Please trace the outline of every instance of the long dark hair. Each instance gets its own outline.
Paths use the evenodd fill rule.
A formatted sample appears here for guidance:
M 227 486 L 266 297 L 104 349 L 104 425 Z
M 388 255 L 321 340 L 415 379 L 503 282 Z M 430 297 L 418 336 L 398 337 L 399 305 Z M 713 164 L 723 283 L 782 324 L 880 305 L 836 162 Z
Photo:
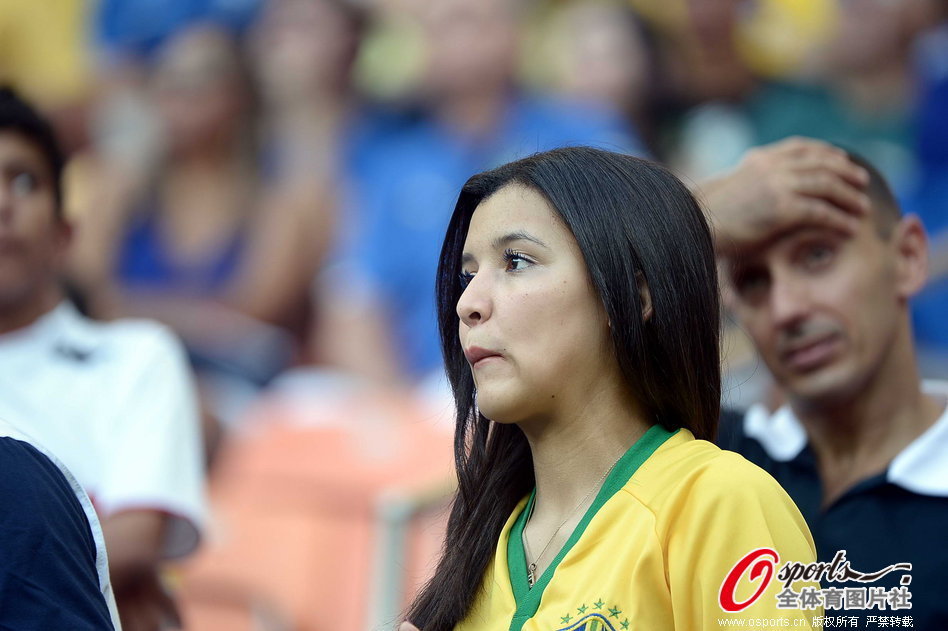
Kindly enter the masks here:
M 631 392 L 655 422 L 671 429 L 686 427 L 699 438 L 712 440 L 716 433 L 720 401 L 719 310 L 717 279 L 711 235 L 699 205 L 684 185 L 669 171 L 653 163 L 625 155 L 584 147 L 571 147 L 541 153 L 471 177 L 461 191 L 445 237 L 437 277 L 437 298 L 440 333 L 447 375 L 456 400 L 457 425 L 454 448 L 459 486 L 449 519 L 444 552 L 434 576 L 409 609 L 408 618 L 423 631 L 448 631 L 464 618 L 475 597 L 502 530 L 514 507 L 535 485 L 530 449 L 520 427 L 492 422 L 476 411 L 474 382 L 459 341 L 456 305 L 463 290 L 459 282 L 462 250 L 472 216 L 478 205 L 507 184 L 525 185 L 543 195 L 575 235 L 590 277 L 610 319 L 614 351 Z M 652 303 L 652 316 L 644 321 L 639 284 L 646 283 Z

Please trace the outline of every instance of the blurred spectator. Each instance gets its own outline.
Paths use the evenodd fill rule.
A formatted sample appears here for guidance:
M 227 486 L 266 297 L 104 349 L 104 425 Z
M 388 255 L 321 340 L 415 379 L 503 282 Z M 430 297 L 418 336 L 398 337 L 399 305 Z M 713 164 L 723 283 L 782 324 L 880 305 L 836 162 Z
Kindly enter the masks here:
M 754 77 L 747 62 L 740 54 L 737 44 L 740 19 L 741 0 L 685 0 L 686 14 L 684 37 L 675 41 L 675 62 L 669 66 L 677 81 L 676 90 L 683 100 L 697 103 L 720 99 L 734 100 L 745 96 L 755 85 Z
M 153 167 L 161 131 L 153 119 L 149 98 L 144 85 L 156 58 L 173 37 L 198 24 L 212 24 L 229 33 L 243 32 L 255 20 L 261 0 L 176 0 L 169 2 L 162 0 L 102 0 L 85 5 L 92 7 L 86 24 L 87 40 L 86 44 L 96 63 L 95 97 L 89 120 L 90 131 L 98 151 L 114 162 L 110 169 L 122 173 L 124 177 L 137 176 Z
M 734 163 L 750 142 L 746 123 L 718 103 L 739 103 L 757 88 L 757 79 L 742 43 L 748 30 L 748 14 L 762 6 L 769 6 L 773 1 L 748 3 L 737 0 L 672 0 L 665 2 L 654 0 L 633 0 L 632 4 L 644 15 L 657 35 L 654 41 L 654 117 L 657 128 L 652 134 L 658 155 L 688 176 L 699 177 L 714 173 Z
M 10 91 L 0 93 L 0 296 L 0 415 L 25 428 L 66 464 L 90 495 L 102 520 L 113 586 L 126 631 L 158 629 L 162 619 L 175 620 L 174 604 L 161 585 L 158 573 L 161 559 L 186 555 L 197 546 L 204 519 L 203 474 L 200 428 L 193 386 L 180 345 L 167 330 L 151 322 L 126 320 L 104 325 L 84 318 L 65 300 L 59 282 L 72 231 L 63 214 L 61 180 L 63 159 L 49 125 Z
M 290 362 L 307 327 L 308 285 L 327 246 L 332 207 L 325 186 L 332 179 L 323 160 L 330 151 L 313 137 L 319 133 L 282 120 L 283 109 L 272 115 L 283 127 L 267 129 L 275 139 L 261 138 L 249 74 L 236 43 L 227 32 L 210 25 L 194 25 L 172 36 L 159 54 L 149 84 L 162 130 L 155 163 L 137 174 L 101 155 L 98 172 L 86 179 L 96 190 L 81 213 L 78 247 L 71 265 L 73 274 L 89 294 L 92 310 L 99 315 L 137 315 L 156 318 L 174 328 L 184 339 L 216 416 L 229 420 L 252 393 Z M 263 58 L 264 103 L 271 108 L 285 105 L 278 80 Z M 280 131 L 300 130 L 290 154 L 280 142 Z M 267 54 L 280 55 L 280 46 L 274 45 Z
M 420 13 L 428 63 L 416 110 L 395 123 L 375 129 L 374 149 L 358 161 L 352 177 L 354 194 L 347 241 L 333 270 L 318 283 L 316 300 L 319 312 L 316 355 L 328 363 L 389 383 L 415 383 L 441 367 L 433 300 L 433 280 L 441 240 L 458 190 L 470 174 L 523 155 L 568 144 L 592 144 L 615 150 L 642 152 L 635 133 L 610 110 L 527 95 L 517 88 L 516 69 L 524 9 L 514 0 L 447 0 L 424 4 Z
M 367 16 L 364 10 L 345 0 L 270 0 L 252 32 L 250 50 L 263 105 L 265 136 L 270 144 L 269 151 L 278 153 L 279 169 L 295 169 L 300 176 L 304 173 L 324 178 L 337 168 L 335 154 L 353 109 L 359 109 L 352 90 L 352 74 Z
M 269 230 L 256 235 L 257 255 L 248 267 L 251 275 L 243 281 L 243 297 L 237 300 L 243 311 L 260 319 L 281 323 L 275 316 L 280 310 L 297 314 L 291 326 L 302 336 L 308 324 L 309 287 L 327 251 L 335 245 L 338 209 L 344 195 L 347 166 L 357 156 L 372 123 L 372 116 L 353 92 L 352 76 L 367 17 L 364 10 L 345 0 L 271 0 L 252 34 L 250 49 L 261 100 L 261 139 L 264 175 L 267 193 L 260 211 L 271 216 L 263 225 Z
M 608 104 L 626 117 L 649 141 L 650 149 L 654 149 L 656 143 L 652 136 L 657 121 L 653 111 L 660 94 L 654 36 L 628 4 L 619 0 L 579 0 L 560 5 L 547 24 L 545 40 L 541 46 L 542 56 L 536 63 L 542 64 L 552 83 L 563 94 L 573 100 Z

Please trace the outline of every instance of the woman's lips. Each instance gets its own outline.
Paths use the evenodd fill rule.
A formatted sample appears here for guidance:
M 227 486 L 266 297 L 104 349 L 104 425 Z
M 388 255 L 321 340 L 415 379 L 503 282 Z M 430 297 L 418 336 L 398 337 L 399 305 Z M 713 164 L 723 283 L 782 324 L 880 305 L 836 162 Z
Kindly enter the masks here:
M 498 360 L 503 359 L 502 355 L 498 352 L 488 349 L 480 348 L 482 347 L 473 346 L 465 349 L 465 355 L 469 363 L 474 367 L 488 363 L 492 360 Z
M 503 357 L 499 355 L 490 355 L 482 358 L 478 360 L 472 364 L 472 368 L 476 368 L 481 367 L 503 360 Z

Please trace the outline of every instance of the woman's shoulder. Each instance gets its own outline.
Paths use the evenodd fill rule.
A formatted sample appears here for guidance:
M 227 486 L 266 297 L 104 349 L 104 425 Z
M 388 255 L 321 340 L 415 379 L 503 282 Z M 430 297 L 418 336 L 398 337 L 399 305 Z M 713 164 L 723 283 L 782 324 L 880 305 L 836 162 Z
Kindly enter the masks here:
M 687 499 L 700 498 L 702 504 L 742 504 L 752 498 L 761 503 L 793 504 L 791 500 L 772 476 L 737 453 L 725 450 L 707 441 L 695 439 L 688 430 L 681 429 L 656 451 L 630 479 L 625 489 L 655 509 Z
M 814 545 L 804 518 L 792 500 L 772 476 L 737 453 L 724 450 L 706 441 L 697 440 L 685 430 L 680 430 L 647 460 L 623 489 L 653 515 L 656 536 L 670 546 L 675 542 L 679 551 L 693 545 L 700 549 L 702 541 L 715 540 L 723 555 L 721 563 L 732 563 L 752 549 L 777 546 L 787 558 L 809 561 L 815 558 Z

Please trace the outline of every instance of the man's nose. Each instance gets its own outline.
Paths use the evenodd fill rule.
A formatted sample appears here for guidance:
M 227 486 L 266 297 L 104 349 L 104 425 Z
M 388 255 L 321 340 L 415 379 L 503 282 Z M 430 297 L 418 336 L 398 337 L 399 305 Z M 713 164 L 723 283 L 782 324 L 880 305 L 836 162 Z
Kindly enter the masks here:
M 809 311 L 810 305 L 810 289 L 806 281 L 793 275 L 786 275 L 775 278 L 771 289 L 770 302 L 772 316 L 775 327 L 782 328 L 796 325 L 804 319 Z
M 474 275 L 460 297 L 456 307 L 457 314 L 462 322 L 469 327 L 473 326 L 489 318 L 492 310 L 492 301 L 490 295 L 490 282 L 485 272 Z
M 0 223 L 7 224 L 12 222 L 14 206 L 13 201 L 13 192 L 7 182 L 0 182 Z

